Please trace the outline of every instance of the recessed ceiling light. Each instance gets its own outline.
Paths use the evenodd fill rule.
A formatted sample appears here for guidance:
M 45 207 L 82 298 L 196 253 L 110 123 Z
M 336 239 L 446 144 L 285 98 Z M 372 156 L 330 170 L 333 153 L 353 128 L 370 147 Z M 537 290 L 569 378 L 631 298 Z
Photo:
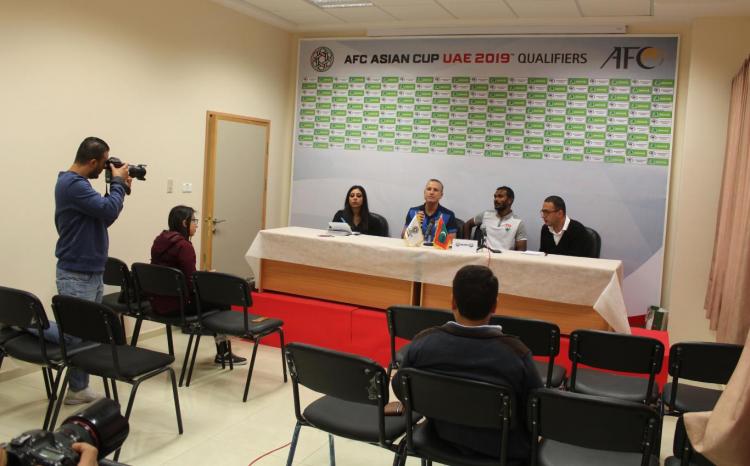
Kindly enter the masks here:
M 368 7 L 373 6 L 373 3 L 369 1 L 355 0 L 307 0 L 312 4 L 320 8 L 347 8 L 364 7 Z

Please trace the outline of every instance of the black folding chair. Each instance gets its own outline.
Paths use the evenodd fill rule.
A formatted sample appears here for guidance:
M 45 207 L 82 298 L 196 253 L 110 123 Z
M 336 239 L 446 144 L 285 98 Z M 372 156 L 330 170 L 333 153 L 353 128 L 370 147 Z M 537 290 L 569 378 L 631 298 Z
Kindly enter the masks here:
M 399 371 L 401 394 L 406 410 L 406 454 L 419 457 L 428 464 L 435 461 L 448 465 L 463 466 L 508 465 L 509 431 L 519 423 L 513 421 L 512 415 L 515 411 L 515 400 L 511 389 L 504 386 L 473 380 L 438 374 L 407 367 Z M 470 453 L 446 442 L 437 436 L 432 423 L 437 420 L 470 428 L 497 429 L 497 443 L 500 447 L 500 456 L 496 457 Z M 426 422 L 414 425 L 420 416 L 427 418 Z M 406 456 L 402 454 L 400 465 L 404 464 Z
M 688 437 L 684 424 L 683 416 L 679 416 L 677 421 L 674 435 L 673 450 L 673 455 L 665 459 L 664 466 L 715 466 L 714 463 L 695 451 Z
M 292 465 L 301 427 L 314 427 L 329 434 L 330 465 L 335 466 L 334 435 L 383 447 L 397 453 L 400 447 L 394 442 L 406 432 L 406 416 L 384 416 L 384 407 L 388 402 L 389 393 L 385 371 L 377 362 L 362 357 L 300 343 L 292 343 L 286 346 L 285 352 L 292 383 L 295 413 L 297 420 L 287 461 L 288 466 Z M 300 385 L 325 395 L 310 404 L 302 412 L 299 391 Z
M 137 320 L 139 316 L 141 307 L 148 306 L 148 302 L 140 303 L 136 294 L 134 282 L 127 264 L 119 259 L 112 257 L 108 257 L 105 266 L 105 270 L 103 274 L 103 283 L 107 285 L 120 287 L 119 291 L 104 295 L 101 303 L 106 305 L 120 317 L 120 321 L 124 329 L 124 317 L 130 317 Z
M 197 314 L 186 314 L 186 305 L 191 292 L 181 270 L 164 266 L 142 263 L 133 263 L 132 270 L 137 295 L 143 299 L 151 297 L 173 298 L 178 304 L 180 314 L 172 315 L 160 315 L 148 306 L 141 305 L 130 345 L 136 346 L 143 319 L 164 324 L 166 328 L 169 355 L 174 356 L 174 350 L 172 332 L 172 326 L 181 328 L 183 332 L 189 335 L 188 343 L 180 375 L 180 386 L 183 383 L 191 349 L 195 335 L 201 332 L 200 321 Z
M 80 338 L 86 341 L 102 343 L 96 347 L 72 354 L 68 352 L 63 340 L 61 346 L 63 358 L 68 367 L 79 368 L 91 374 L 112 380 L 112 389 L 115 401 L 119 402 L 115 381 L 130 383 L 132 387 L 124 417 L 129 420 L 137 390 L 142 382 L 164 372 L 168 372 L 171 380 L 176 415 L 179 435 L 183 433 L 183 429 L 175 374 L 171 367 L 175 357 L 170 355 L 126 344 L 123 330 L 117 317 L 111 310 L 101 304 L 73 297 L 57 295 L 53 299 L 53 309 L 60 331 Z M 50 429 L 54 427 L 67 387 L 69 371 L 67 371 L 63 379 L 60 393 L 50 425 Z M 120 453 L 119 448 L 114 457 L 116 462 Z
M 659 466 L 659 452 L 657 439 L 659 428 L 659 415 L 655 409 L 644 404 L 608 398 L 578 394 L 551 389 L 540 389 L 533 392 L 529 399 L 528 424 L 532 434 L 531 465 L 558 466 L 567 465 L 586 466 L 630 466 L 638 464 L 642 466 Z
M 254 343 L 243 398 L 244 403 L 247 399 L 248 393 L 259 343 L 261 339 L 271 334 L 278 333 L 280 340 L 281 358 L 284 381 L 287 382 L 286 367 L 284 356 L 284 342 L 283 321 L 250 314 L 248 310 L 252 305 L 251 291 L 247 281 L 239 277 L 223 273 L 209 272 L 195 272 L 193 278 L 198 314 L 202 327 L 216 334 L 232 335 L 252 339 Z M 200 332 L 196 338 L 185 386 L 189 386 L 201 336 Z M 236 312 L 232 310 L 232 306 L 242 306 L 242 312 Z M 220 354 L 223 369 L 225 367 L 224 354 Z M 231 355 L 231 341 L 227 341 L 228 351 Z M 233 367 L 231 356 L 228 360 L 230 371 Z M 214 311 L 208 315 L 203 315 L 204 311 Z M 204 305 L 210 305 L 207 309 L 203 309 Z
M 411 340 L 420 332 L 425 329 L 442 325 L 454 319 L 453 314 L 447 310 L 404 305 L 390 306 L 386 311 L 386 317 L 390 339 L 390 343 L 391 361 L 388 367 L 387 372 L 389 379 L 393 370 L 398 369 L 408 348 L 408 343 L 396 351 L 396 337 Z
M 601 331 L 587 330 L 576 330 L 570 334 L 569 358 L 572 362 L 572 368 L 568 386 L 570 391 L 592 395 L 609 397 L 636 402 L 653 403 L 658 399 L 659 391 L 654 377 L 661 371 L 664 349 L 662 342 L 652 338 Z M 648 375 L 648 379 L 607 373 L 600 371 L 578 368 L 579 363 L 595 368 Z
M 744 346 L 731 344 L 704 342 L 686 342 L 673 345 L 670 350 L 668 369 L 669 373 L 672 377 L 672 382 L 665 385 L 662 396 L 662 400 L 668 409 L 667 414 L 672 414 L 689 412 L 712 411 L 723 390 L 695 386 L 683 383 L 679 383 L 681 378 L 706 383 L 727 384 L 738 362 Z
M 61 350 L 58 345 L 46 341 L 42 336 L 44 330 L 48 329 L 50 325 L 42 304 L 35 295 L 21 290 L 0 286 L 0 324 L 5 325 L 0 331 L 0 367 L 5 356 L 41 366 L 48 402 L 42 428 L 47 430 L 49 421 L 56 398 L 60 375 L 65 367 Z M 19 329 L 33 329 L 37 336 Z
M 554 364 L 555 358 L 559 355 L 560 347 L 560 330 L 558 325 L 546 321 L 498 315 L 492 315 L 489 324 L 502 326 L 504 333 L 516 336 L 529 348 L 534 356 L 548 356 L 548 362 L 533 361 L 541 378 L 546 387 L 559 387 L 563 384 L 566 374 L 565 368 Z

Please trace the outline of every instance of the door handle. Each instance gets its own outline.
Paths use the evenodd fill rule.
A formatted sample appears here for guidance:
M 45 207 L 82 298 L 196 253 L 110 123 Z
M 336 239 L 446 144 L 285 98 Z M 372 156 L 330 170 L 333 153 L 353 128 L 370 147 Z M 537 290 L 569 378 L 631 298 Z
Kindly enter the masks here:
M 226 222 L 228 220 L 224 219 L 210 218 L 209 221 L 211 224 L 212 233 L 215 233 L 216 231 L 216 225 L 220 223 Z

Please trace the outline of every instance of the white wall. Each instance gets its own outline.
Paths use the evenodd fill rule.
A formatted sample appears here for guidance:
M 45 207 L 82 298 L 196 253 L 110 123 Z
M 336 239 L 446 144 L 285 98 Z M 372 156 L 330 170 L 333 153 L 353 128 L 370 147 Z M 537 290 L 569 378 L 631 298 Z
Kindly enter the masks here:
M 1 205 L 0 284 L 33 291 L 47 304 L 54 293 L 55 242 L 53 189 L 58 171 L 69 168 L 81 139 L 92 134 L 110 143 L 112 154 L 130 162 L 148 164 L 148 182 L 134 181 L 133 195 L 127 198 L 124 211 L 110 231 L 110 254 L 129 262 L 148 260 L 152 239 L 165 227 L 169 208 L 182 203 L 201 209 L 206 110 L 238 114 L 271 120 L 267 225 L 276 226 L 286 223 L 288 196 L 290 124 L 288 82 L 290 78 L 291 34 L 263 24 L 206 0 L 4 0 L 0 17 L 0 105 L 0 199 Z M 176 188 L 183 182 L 193 182 L 194 190 L 189 194 L 166 194 L 166 178 L 174 178 Z M 103 180 L 96 180 L 94 188 L 103 190 Z
M 703 307 L 712 256 L 721 186 L 731 86 L 731 81 L 750 52 L 750 17 L 738 18 L 707 18 L 695 20 L 691 26 L 688 49 L 689 63 L 682 66 L 687 72 L 687 88 L 681 90 L 683 97 L 678 104 L 678 115 L 682 115 L 683 127 L 676 130 L 676 135 L 680 138 L 672 174 L 671 205 L 668 232 L 668 256 L 663 296 L 665 304 L 670 310 L 670 333 L 673 341 L 694 340 L 714 340 L 714 332 L 709 331 Z
M 129 262 L 147 259 L 151 240 L 165 224 L 168 209 L 181 202 L 200 208 L 206 109 L 270 119 L 272 124 L 267 226 L 286 225 L 290 184 L 291 134 L 297 42 L 289 35 L 205 0 L 65 0 L 4 0 L 0 17 L 0 101 L 2 108 L 0 115 L 0 206 L 0 284 L 35 291 L 46 303 L 54 292 L 54 263 L 53 188 L 57 172 L 69 167 L 80 139 L 95 134 L 110 143 L 113 154 L 132 162 L 149 163 L 149 182 L 137 182 L 119 221 L 111 228 L 111 254 Z M 723 163 L 730 81 L 750 51 L 750 18 L 718 18 L 671 24 L 651 22 L 630 25 L 630 33 L 679 33 L 681 37 L 680 71 L 668 224 L 663 303 L 672 313 L 670 329 L 673 341 L 713 338 L 703 314 L 703 301 L 710 264 Z M 194 183 L 192 194 L 165 194 L 166 178 Z

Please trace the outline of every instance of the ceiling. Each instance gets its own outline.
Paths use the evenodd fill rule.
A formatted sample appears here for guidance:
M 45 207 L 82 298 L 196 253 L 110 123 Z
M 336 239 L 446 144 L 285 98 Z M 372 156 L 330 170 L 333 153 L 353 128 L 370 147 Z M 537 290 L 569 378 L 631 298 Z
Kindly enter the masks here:
M 597 24 L 604 25 L 638 21 L 687 19 L 696 17 L 717 16 L 750 16 L 750 0 L 369 0 L 374 6 L 351 8 L 333 8 L 323 9 L 313 5 L 306 0 L 212 0 L 229 8 L 291 32 L 326 32 L 382 29 L 432 28 L 431 33 L 439 32 L 433 28 L 448 28 L 447 33 L 453 28 L 563 25 Z

